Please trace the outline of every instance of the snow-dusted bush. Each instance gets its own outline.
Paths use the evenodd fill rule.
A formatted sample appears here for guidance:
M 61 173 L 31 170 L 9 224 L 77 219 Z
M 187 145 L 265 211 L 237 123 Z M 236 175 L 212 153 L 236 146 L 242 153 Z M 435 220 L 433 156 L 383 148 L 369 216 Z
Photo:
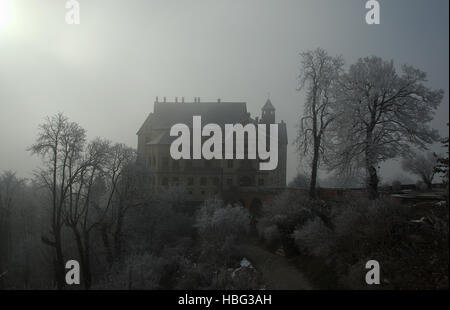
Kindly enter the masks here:
M 257 228 L 259 236 L 269 249 L 276 250 L 281 244 L 286 252 L 290 253 L 295 250 L 293 233 L 297 226 L 301 226 L 316 215 L 319 215 L 325 218 L 328 211 L 325 205 L 322 201 L 310 201 L 307 196 L 300 196 L 297 194 L 286 191 L 273 199 L 271 202 L 263 205 L 262 216 L 258 223 Z
M 319 217 L 317 217 L 310 220 L 304 225 L 300 228 L 294 231 L 293 237 L 298 248 L 301 252 L 309 255 L 316 256 L 320 256 L 325 257 L 329 255 L 332 250 L 333 240 L 333 233 L 324 223 Z
M 211 200 L 205 202 L 199 211 L 196 218 L 196 226 L 199 233 L 204 237 L 208 236 L 223 240 L 224 237 L 233 237 L 235 238 L 241 235 L 245 235 L 249 231 L 250 217 L 248 211 L 239 205 L 224 205 L 222 201 L 218 200 Z
M 197 233 L 201 243 L 202 258 L 207 258 L 213 261 L 229 263 L 237 253 L 237 247 L 239 242 L 242 238 L 246 237 L 250 229 L 250 215 L 248 210 L 239 205 L 224 205 L 222 200 L 207 200 L 197 213 L 195 226 L 197 229 Z

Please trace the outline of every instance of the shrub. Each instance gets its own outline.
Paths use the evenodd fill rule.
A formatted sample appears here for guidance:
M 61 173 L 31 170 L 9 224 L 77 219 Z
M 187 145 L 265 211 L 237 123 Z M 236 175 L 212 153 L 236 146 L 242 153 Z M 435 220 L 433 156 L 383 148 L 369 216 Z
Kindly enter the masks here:
M 225 206 L 221 200 L 208 200 L 202 206 L 198 212 L 195 225 L 201 244 L 201 254 L 203 258 L 215 262 L 219 264 L 223 263 L 228 264 L 239 257 L 238 248 L 239 241 L 246 237 L 250 230 L 250 215 L 248 210 L 239 205 L 233 206 L 229 205 Z
M 282 245 L 287 255 L 295 254 L 296 248 L 294 244 L 293 232 L 297 227 L 302 225 L 315 216 L 323 218 L 329 213 L 328 206 L 322 201 L 312 201 L 306 196 L 301 196 L 286 191 L 275 198 L 269 203 L 263 205 L 262 213 L 262 217 L 259 221 L 257 226 L 258 234 L 261 239 L 269 249 L 273 250 Z
M 309 221 L 299 229 L 295 230 L 293 234 L 293 237 L 297 246 L 301 252 L 308 255 L 317 256 L 322 256 L 324 257 L 329 255 L 332 249 L 330 246 L 332 243 L 333 235 L 331 229 L 326 226 L 323 221 L 319 217 L 315 217 Z

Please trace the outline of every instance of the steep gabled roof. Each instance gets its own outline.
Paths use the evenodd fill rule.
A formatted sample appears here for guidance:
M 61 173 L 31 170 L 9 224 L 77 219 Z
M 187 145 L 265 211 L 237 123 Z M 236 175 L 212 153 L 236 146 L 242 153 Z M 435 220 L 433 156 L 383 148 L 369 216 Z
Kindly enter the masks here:
M 267 99 L 266 103 L 265 104 L 262 108 L 262 110 L 270 110 L 275 111 L 275 109 L 270 100 L 271 99 Z
M 245 121 L 249 118 L 247 111 L 245 102 L 203 102 L 167 103 L 155 102 L 154 112 L 149 115 L 144 123 L 139 130 L 137 134 L 141 134 L 146 128 L 150 127 L 153 129 L 166 129 L 172 127 L 174 124 L 181 123 L 192 126 L 192 116 L 202 116 L 202 124 L 213 123 L 221 125 L 228 123 L 237 123 Z
M 156 129 L 162 131 L 159 135 L 146 143 L 151 145 L 160 144 L 169 144 L 176 138 L 169 135 L 170 129 L 175 123 L 182 123 L 192 127 L 192 116 L 202 116 L 202 126 L 212 122 L 222 127 L 226 124 L 245 123 L 251 120 L 247 111 L 245 102 L 201 102 L 169 103 L 159 102 L 155 103 L 154 112 L 149 114 L 147 118 L 139 130 L 137 134 L 141 134 L 150 129 Z M 278 128 L 279 142 L 282 144 L 288 144 L 286 123 L 280 122 Z M 262 109 L 271 109 L 275 110 L 269 98 Z

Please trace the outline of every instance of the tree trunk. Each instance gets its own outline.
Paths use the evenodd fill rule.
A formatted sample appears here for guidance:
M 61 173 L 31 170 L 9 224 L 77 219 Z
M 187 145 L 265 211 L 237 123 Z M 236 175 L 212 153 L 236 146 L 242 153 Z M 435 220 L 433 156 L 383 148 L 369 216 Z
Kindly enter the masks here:
M 85 273 L 85 268 L 84 255 L 85 257 L 83 245 L 81 238 L 81 236 L 76 226 L 72 226 L 72 230 L 74 234 L 79 256 L 80 263 L 81 269 L 82 275 L 83 273 L 83 277 L 82 279 L 85 286 L 87 289 L 85 282 L 85 278 L 84 271 Z
M 84 279 L 85 287 L 86 289 L 90 289 L 92 282 L 92 278 L 90 260 L 90 241 L 89 234 L 86 230 L 83 235 L 84 235 L 84 242 L 85 248 L 84 255 L 85 253 L 84 260 L 84 270 L 83 275 L 84 273 Z
M 376 168 L 372 166 L 370 166 L 366 168 L 368 173 L 367 180 L 367 187 L 369 198 L 370 200 L 374 200 L 378 198 L 378 182 L 379 182 L 377 174 Z
M 55 276 L 58 290 L 59 289 L 64 289 L 65 285 L 65 265 L 62 248 L 60 227 L 55 232 L 55 246 L 54 244 L 55 252 Z
M 117 260 L 121 260 L 122 248 L 122 231 L 123 221 L 123 217 L 120 213 L 119 216 L 117 220 L 117 225 L 116 229 L 114 233 L 114 251 L 115 259 Z
M 78 250 L 80 260 L 81 272 L 83 276 L 82 280 L 85 288 L 90 289 L 92 281 L 89 251 L 89 237 L 83 232 L 83 240 L 81 235 L 75 225 L 72 228 L 75 238 Z
M 313 127 L 312 131 L 313 137 L 313 155 L 311 175 L 310 185 L 309 196 L 312 200 L 316 198 L 316 189 L 317 175 L 319 156 L 319 151 L 321 140 L 319 134 L 318 136 L 317 123 L 317 115 L 315 109 L 315 101 L 314 99 L 313 108 Z
M 108 233 L 108 229 L 106 225 L 103 225 L 101 229 L 101 233 L 102 239 L 106 254 L 106 260 L 110 268 L 112 266 L 113 262 L 113 256 L 109 239 Z
M 366 139 L 365 160 L 367 176 L 367 186 L 368 196 L 370 200 L 374 200 L 378 198 L 378 184 L 379 180 L 377 174 L 376 165 L 376 161 L 374 153 L 373 145 L 372 132 L 374 130 L 375 124 L 374 126 L 375 121 L 374 120 L 375 116 L 376 115 L 372 114 L 372 121 L 366 133 Z
M 428 179 L 424 180 L 424 181 L 426 185 L 428 190 L 432 190 L 432 181 Z
M 316 197 L 316 190 L 317 176 L 318 164 L 319 156 L 318 151 L 318 147 L 314 147 L 314 151 L 312 163 L 312 168 L 311 175 L 310 186 L 309 195 L 311 199 L 315 199 Z

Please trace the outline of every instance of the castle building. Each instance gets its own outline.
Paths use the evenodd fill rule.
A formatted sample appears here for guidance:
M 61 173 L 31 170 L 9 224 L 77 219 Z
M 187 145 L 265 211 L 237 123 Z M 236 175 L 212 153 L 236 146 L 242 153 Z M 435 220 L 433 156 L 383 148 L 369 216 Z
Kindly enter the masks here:
M 200 98 L 195 98 L 193 102 L 185 102 L 183 97 L 180 103 L 177 98 L 174 102 L 166 102 L 166 98 L 161 102 L 156 98 L 153 113 L 150 113 L 137 133 L 138 139 L 138 157 L 153 173 L 153 179 L 152 186 L 155 191 L 161 188 L 175 186 L 185 188 L 188 201 L 202 201 L 208 197 L 229 195 L 248 188 L 256 190 L 285 187 L 286 183 L 287 139 L 286 123 L 282 121 L 278 124 L 278 164 L 275 170 L 258 170 L 259 159 L 187 159 L 173 160 L 170 154 L 170 144 L 177 138 L 170 135 L 170 129 L 174 124 L 183 123 L 192 128 L 193 116 L 201 116 L 202 125 L 213 123 L 223 127 L 227 124 L 275 124 L 275 109 L 269 98 L 262 108 L 261 118 L 252 118 L 247 109 L 246 102 L 221 102 L 219 98 L 216 102 L 200 102 Z

